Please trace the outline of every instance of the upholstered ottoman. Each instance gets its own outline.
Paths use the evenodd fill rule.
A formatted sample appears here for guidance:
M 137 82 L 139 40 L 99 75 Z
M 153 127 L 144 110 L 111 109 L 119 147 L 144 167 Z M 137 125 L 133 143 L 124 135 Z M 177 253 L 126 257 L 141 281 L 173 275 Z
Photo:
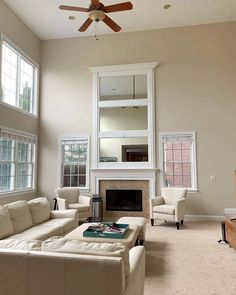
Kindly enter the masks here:
M 140 217 L 122 217 L 116 222 L 119 223 L 134 225 L 137 225 L 139 228 L 138 238 L 137 238 L 141 245 L 143 245 L 144 240 L 145 242 L 146 226 L 146 218 Z

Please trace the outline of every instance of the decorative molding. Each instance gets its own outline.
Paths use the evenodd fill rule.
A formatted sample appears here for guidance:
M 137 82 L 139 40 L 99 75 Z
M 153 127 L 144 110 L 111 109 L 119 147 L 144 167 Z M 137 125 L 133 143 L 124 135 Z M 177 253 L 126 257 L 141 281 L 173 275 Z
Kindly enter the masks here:
M 159 65 L 159 62 L 151 62 L 149 63 L 145 63 L 131 64 L 113 65 L 101 66 L 89 67 L 89 70 L 95 73 L 102 72 L 119 71 L 127 70 L 127 68 L 130 70 L 136 70 L 145 69 L 149 68 L 154 69 Z
M 145 180 L 149 181 L 149 197 L 152 198 L 156 196 L 156 174 L 157 170 L 155 169 L 92 169 L 92 193 L 94 194 L 98 194 L 99 192 L 99 181 L 102 180 Z

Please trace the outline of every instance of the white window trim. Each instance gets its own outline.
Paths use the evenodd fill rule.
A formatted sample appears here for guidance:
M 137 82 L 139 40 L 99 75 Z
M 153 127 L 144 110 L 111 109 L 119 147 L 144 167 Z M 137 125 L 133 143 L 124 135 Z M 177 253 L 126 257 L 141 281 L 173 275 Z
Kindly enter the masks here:
M 90 188 L 90 135 L 88 134 L 66 134 L 62 135 L 59 135 L 58 138 L 58 157 L 57 182 L 57 187 L 62 187 L 62 146 L 61 142 L 64 140 L 73 140 L 86 139 L 88 143 L 87 148 L 87 154 L 86 173 L 86 186 L 84 187 L 79 187 L 81 191 L 88 192 Z
M 94 108 L 94 147 L 93 168 L 96 169 L 103 168 L 101 169 L 113 168 L 135 169 L 139 169 L 147 168 L 152 169 L 156 166 L 155 147 L 155 84 L 154 73 L 155 69 L 159 63 L 157 62 L 152 62 L 150 63 L 130 64 L 106 66 L 91 67 L 89 68 L 93 73 L 93 86 Z M 99 139 L 106 138 L 105 132 L 99 132 L 99 108 L 104 107 L 120 107 L 122 106 L 147 106 L 148 112 L 148 126 L 147 130 L 148 146 L 148 162 L 125 162 L 105 163 L 101 163 L 99 160 L 100 153 L 99 146 Z M 147 91 L 148 97 L 135 101 L 131 100 L 115 101 L 99 101 L 99 77 L 104 77 L 138 75 L 143 74 L 147 75 Z M 138 137 L 142 137 L 143 129 L 139 132 L 133 131 L 122 131 L 124 134 L 119 137 L 128 137 L 129 134 L 133 133 L 133 134 L 137 133 Z M 113 135 L 110 133 L 111 136 L 117 136 L 119 132 L 115 131 Z
M 4 35 L 5 34 L 0 33 L 0 83 L 1 85 L 2 77 L 2 46 L 4 41 L 10 45 L 16 52 L 16 53 L 21 55 L 25 60 L 37 69 L 37 71 L 35 71 L 34 84 L 35 84 L 34 91 L 34 95 L 35 99 L 34 104 L 34 109 L 33 113 L 27 112 L 23 110 L 16 106 L 11 105 L 5 102 L 0 100 L 0 104 L 1 104 L 11 109 L 13 109 L 28 116 L 39 119 L 38 118 L 39 108 L 39 75 L 40 67 L 38 63 L 36 62 L 13 42 Z
M 11 133 L 17 136 L 21 136 L 34 139 L 35 143 L 34 167 L 32 184 L 32 188 L 28 189 L 15 191 L 3 192 L 1 193 L 0 191 L 0 198 L 8 196 L 13 196 L 22 194 L 27 193 L 34 192 L 36 191 L 37 179 L 37 167 L 38 143 L 38 136 L 32 133 L 30 133 L 22 131 L 16 129 L 10 128 L 0 125 L 0 129 L 8 133 Z
M 193 164 L 192 175 L 191 174 L 192 180 L 192 188 L 188 188 L 188 192 L 198 192 L 197 173 L 197 165 L 196 146 L 196 132 L 194 131 L 189 132 L 187 131 L 179 132 L 159 132 L 159 158 L 160 166 L 159 168 L 161 172 L 160 183 L 161 188 L 165 187 L 164 176 L 163 172 L 164 170 L 164 158 L 163 141 L 163 137 L 170 136 L 175 136 L 188 135 L 192 136 L 193 140 L 192 149 L 192 156 L 191 160 Z

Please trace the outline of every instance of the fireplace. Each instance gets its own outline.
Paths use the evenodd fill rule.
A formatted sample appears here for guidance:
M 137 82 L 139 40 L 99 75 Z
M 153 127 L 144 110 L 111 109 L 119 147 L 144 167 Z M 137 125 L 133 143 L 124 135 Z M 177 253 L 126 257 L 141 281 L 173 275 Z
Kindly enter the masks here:
M 106 192 L 106 211 L 131 211 L 142 212 L 142 190 L 128 189 L 107 189 Z

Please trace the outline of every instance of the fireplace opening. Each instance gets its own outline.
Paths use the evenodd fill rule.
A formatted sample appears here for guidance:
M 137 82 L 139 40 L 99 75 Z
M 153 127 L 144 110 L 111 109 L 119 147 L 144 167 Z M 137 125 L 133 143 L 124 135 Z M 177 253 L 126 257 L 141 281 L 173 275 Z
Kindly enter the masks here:
M 107 190 L 106 191 L 106 211 L 136 211 L 141 212 L 142 210 L 142 190 L 137 190 L 117 189 L 109 189 Z

